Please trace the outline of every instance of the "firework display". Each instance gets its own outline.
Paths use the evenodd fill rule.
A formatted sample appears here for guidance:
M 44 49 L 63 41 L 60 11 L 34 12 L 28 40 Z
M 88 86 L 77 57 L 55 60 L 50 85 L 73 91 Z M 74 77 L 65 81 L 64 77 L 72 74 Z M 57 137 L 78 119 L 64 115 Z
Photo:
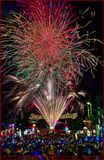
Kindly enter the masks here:
M 63 3 L 59 2 L 44 0 L 37 1 L 37 0 L 30 1 L 26 1 L 18 0 L 22 6 L 23 10 L 21 13 L 12 12 L 12 17 L 8 20 L 2 25 L 3 39 L 3 54 L 2 59 L 4 63 L 2 67 L 3 74 L 7 76 L 10 72 L 9 78 L 16 82 L 16 86 L 7 96 L 9 97 L 14 94 L 17 89 L 17 86 L 21 84 L 23 87 L 16 95 L 12 100 L 18 100 L 16 106 L 15 111 L 20 109 L 24 106 L 31 100 L 35 107 L 37 107 L 40 112 L 51 128 L 54 128 L 56 124 L 60 117 L 73 99 L 73 95 L 69 94 L 69 92 L 74 93 L 74 97 L 76 97 L 76 94 L 73 90 L 74 86 L 78 85 L 80 81 L 83 77 L 83 72 L 89 69 L 95 69 L 98 63 L 100 62 L 99 57 L 94 56 L 89 48 L 89 46 L 92 41 L 96 41 L 96 39 L 90 38 L 88 34 L 80 35 L 81 27 L 77 23 L 78 16 L 73 13 L 73 7 L 70 5 L 66 6 L 64 2 Z M 43 94 L 40 96 L 40 89 Z M 55 83 L 53 85 L 52 79 Z M 77 103 L 81 106 L 80 102 Z M 37 92 L 38 96 L 35 94 Z

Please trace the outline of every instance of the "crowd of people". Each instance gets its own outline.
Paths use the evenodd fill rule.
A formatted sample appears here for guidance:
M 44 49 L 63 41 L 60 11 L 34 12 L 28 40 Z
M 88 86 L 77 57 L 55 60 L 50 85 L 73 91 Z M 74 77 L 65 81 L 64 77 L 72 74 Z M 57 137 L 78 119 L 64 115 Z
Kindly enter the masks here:
M 40 156 L 41 158 L 39 159 L 42 159 L 42 157 L 46 157 L 46 158 L 53 155 L 57 155 L 59 157 L 63 155 L 70 156 L 80 155 L 84 154 L 91 155 L 99 154 L 99 152 L 102 148 L 102 142 L 101 140 L 97 142 L 94 138 L 92 142 L 88 142 L 88 140 L 84 137 L 78 137 L 78 139 L 76 139 L 74 133 L 72 133 L 68 134 L 64 132 L 62 133 L 55 133 L 53 132 L 45 134 L 42 132 L 38 132 L 40 133 L 31 133 L 33 134 L 28 133 L 25 135 L 22 134 L 21 136 L 17 135 L 15 136 L 12 134 L 2 137 L 2 156 L 3 154 L 8 155 L 33 155 L 38 157 Z

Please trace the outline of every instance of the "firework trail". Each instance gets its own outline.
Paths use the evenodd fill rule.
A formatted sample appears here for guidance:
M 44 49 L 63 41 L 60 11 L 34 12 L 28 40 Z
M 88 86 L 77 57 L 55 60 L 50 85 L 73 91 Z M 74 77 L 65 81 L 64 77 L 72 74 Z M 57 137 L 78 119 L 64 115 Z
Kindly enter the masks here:
M 10 90 L 6 96 L 5 97 L 6 102 L 8 98 L 15 103 L 15 108 L 14 108 L 7 114 L 12 114 L 10 113 L 14 112 L 18 115 L 19 114 L 21 110 L 24 113 L 30 111 L 28 112 L 38 109 L 39 112 L 46 121 L 50 127 L 50 129 L 53 129 L 56 125 L 58 121 L 67 108 L 70 107 L 70 108 L 70 112 L 74 110 L 73 106 L 71 107 L 72 104 L 75 100 L 77 103 L 79 108 L 77 109 L 80 110 L 82 114 L 84 110 L 84 105 L 81 101 L 80 99 L 80 95 L 84 97 L 86 96 L 85 92 L 81 91 L 77 93 L 77 92 L 74 91 L 67 94 L 63 93 L 63 91 L 62 89 L 60 93 L 60 89 L 56 88 L 54 83 L 54 79 L 52 77 L 48 77 L 44 86 L 40 89 L 39 90 L 40 84 L 34 85 L 27 83 L 27 81 L 17 78 L 13 76 L 7 76 L 8 80 L 4 81 L 8 85 L 9 80 L 10 82 L 12 81 L 16 84 L 14 88 L 15 89 Z M 28 109 L 27 107 L 28 105 Z
M 31 84 L 27 81 L 23 79 L 19 78 L 9 75 L 5 77 L 3 81 L 3 86 L 11 86 L 10 85 L 11 82 L 12 86 L 11 88 L 9 87 L 9 90 L 3 91 L 4 96 L 3 97 L 4 101 L 13 103 L 15 106 L 14 108 L 10 110 L 11 111 L 7 113 L 7 117 L 8 116 L 12 113 L 14 112 L 15 113 L 18 115 L 21 109 L 24 113 L 27 113 L 25 112 L 30 110 L 27 110 L 26 109 L 28 105 L 32 100 L 35 93 L 36 93 L 40 86 L 40 84 Z
M 79 17 L 73 13 L 73 8 L 71 5 L 67 6 L 64 2 L 62 5 L 60 1 L 56 2 L 52 0 L 38 0 L 29 1 L 23 0 L 18 0 L 22 5 L 23 9 L 23 13 L 18 13 L 12 12 L 11 16 L 13 17 L 6 21 L 2 26 L 3 37 L 2 38 L 3 50 L 3 54 L 2 58 L 3 62 L 2 70 L 4 75 L 6 75 L 10 72 L 14 79 L 17 83 L 19 80 L 25 83 L 27 87 L 24 93 L 18 93 L 19 95 L 19 99 L 17 103 L 16 108 L 21 108 L 27 100 L 31 97 L 32 100 L 43 116 L 46 120 L 50 127 L 54 127 L 57 121 L 60 117 L 67 107 L 66 98 L 60 93 L 63 93 L 67 97 L 69 91 L 73 91 L 73 87 L 79 84 L 80 80 L 83 76 L 83 72 L 89 69 L 95 69 L 99 61 L 100 63 L 99 57 L 95 57 L 92 53 L 90 49 L 87 49 L 92 41 L 96 41 L 96 39 L 91 38 L 90 39 L 88 33 L 81 36 L 79 35 L 81 28 L 76 22 Z M 42 89 L 44 94 L 40 101 L 40 99 L 34 95 L 37 89 Z M 48 83 L 46 80 L 49 75 L 54 79 L 54 85 L 52 85 L 52 81 L 48 80 Z M 57 95 L 54 90 L 56 88 L 60 91 Z M 44 92 L 45 87 L 46 83 L 48 92 Z M 51 116 L 56 116 L 55 112 L 59 113 L 57 118 Z M 68 88 L 68 92 L 61 91 Z M 57 99 L 54 99 L 56 95 Z M 50 116 L 50 111 L 52 113 Z M 12 93 L 14 94 L 14 90 Z M 44 96 L 46 97 L 44 100 Z M 34 96 L 35 100 L 33 100 Z
M 65 7 L 65 5 L 61 5 L 59 1 L 57 5 L 52 0 L 48 5 L 47 0 L 35 1 L 35 0 L 31 2 L 29 1 L 22 1 L 26 3 L 25 4 L 26 11 L 22 14 L 13 13 L 13 18 L 9 22 L 9 31 L 8 28 L 8 24 L 3 26 L 3 32 L 6 34 L 3 34 L 3 40 L 6 44 L 3 47 L 5 53 L 3 56 L 3 60 L 10 58 L 9 67 L 3 69 L 4 74 L 7 74 L 11 69 L 11 74 L 17 77 L 22 77 L 25 79 L 35 83 L 43 83 L 49 73 L 49 72 L 53 72 L 53 76 L 56 83 L 64 86 L 71 83 L 78 84 L 81 77 L 83 77 L 83 71 L 90 68 L 94 68 L 98 65 L 99 58 L 91 54 L 90 50 L 84 49 L 85 44 L 88 44 L 92 41 L 89 38 L 82 40 L 78 33 L 80 28 L 76 23 L 77 18 L 72 12 L 73 7 L 69 6 L 68 11 Z
M 62 91 L 60 94 L 60 92 L 56 94 L 57 87 L 56 89 L 54 85 L 54 80 L 51 78 L 53 77 L 49 78 L 48 77 L 46 88 L 46 89 L 42 91 L 44 92 L 39 93 L 37 97 L 35 94 L 33 101 L 33 105 L 38 109 L 40 113 L 46 121 L 50 128 L 50 129 L 54 129 L 58 121 L 67 108 L 71 105 L 73 100 L 74 101 L 77 97 L 77 102 L 80 109 L 82 111 L 84 110 L 84 106 L 82 102 L 79 99 L 79 95 L 83 96 L 84 98 L 86 94 L 86 93 L 82 91 L 78 92 L 78 94 L 74 92 L 71 93 L 67 95 L 63 95 Z
M 68 96 L 63 96 L 62 93 L 59 93 L 57 96 L 56 93 L 53 80 L 52 78 L 48 78 L 47 83 L 46 90 L 45 90 L 36 96 L 36 95 L 34 96 L 33 105 L 38 109 L 40 113 L 46 121 L 50 128 L 50 130 L 54 129 L 59 119 L 70 104 L 72 101 L 74 97 L 75 96 L 71 95 L 67 97 Z

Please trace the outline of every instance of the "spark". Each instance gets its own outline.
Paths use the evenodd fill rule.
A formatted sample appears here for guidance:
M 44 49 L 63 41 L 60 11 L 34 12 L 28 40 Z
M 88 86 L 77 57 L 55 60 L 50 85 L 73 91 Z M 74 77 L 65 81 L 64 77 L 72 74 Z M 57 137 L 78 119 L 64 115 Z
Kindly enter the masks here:
M 34 98 L 33 102 L 34 106 L 38 109 L 40 113 L 46 121 L 50 128 L 50 130 L 55 128 L 56 125 L 58 121 L 64 112 L 70 104 L 73 98 L 72 95 L 69 99 L 67 96 L 63 96 L 62 94 L 58 95 L 52 94 L 51 98 L 48 98 L 46 94 L 44 92 L 43 94 L 41 94 L 38 96 L 35 95 Z M 48 79 L 47 85 L 47 93 L 50 94 L 50 87 L 48 85 L 51 84 L 51 91 L 54 91 L 56 93 L 54 89 L 54 84 L 52 83 L 52 79 Z M 43 95 L 44 94 L 44 97 Z
M 84 104 L 81 100 L 80 97 L 85 97 L 87 95 L 85 91 L 82 90 L 78 92 L 79 91 L 74 90 L 70 92 L 67 96 L 67 98 L 73 97 L 73 99 L 71 103 L 77 102 L 76 103 L 79 105 L 76 105 L 80 108 L 78 110 L 83 113 L 84 111 Z M 71 113 L 75 108 L 73 105 L 71 108 Z
M 3 74 L 6 75 L 11 71 L 12 76 L 21 77 L 26 80 L 36 84 L 36 83 L 40 84 L 44 83 L 47 76 L 50 72 L 50 68 L 52 68 L 55 82 L 62 87 L 67 84 L 65 83 L 70 84 L 71 79 L 76 85 L 82 78 L 83 72 L 93 67 L 94 69 L 99 62 L 98 58 L 93 55 L 90 50 L 83 47 L 86 45 L 90 45 L 90 42 L 96 39 L 90 38 L 87 34 L 87 37 L 83 40 L 84 35 L 80 36 L 80 26 L 76 23 L 78 18 L 73 12 L 73 7 L 69 6 L 69 8 L 64 10 L 65 4 L 61 5 L 59 1 L 57 6 L 54 1 L 50 1 L 50 5 L 48 5 L 47 0 L 43 1 L 35 1 L 35 0 L 31 2 L 27 1 L 20 1 L 24 7 L 24 12 L 18 14 L 13 11 L 11 20 L 7 20 L 7 23 L 2 26 L 3 33 L 3 59 L 12 59 L 12 61 L 7 68 L 3 69 Z M 8 28 L 10 28 L 12 32 L 8 32 Z M 85 25 L 87 25 L 92 21 L 90 21 Z M 9 43 L 7 48 L 7 42 Z M 4 63 L 8 64 L 8 61 Z M 4 68 L 5 65 L 1 67 Z M 88 8 L 85 12 L 87 12 Z
M 89 7 L 81 14 L 83 15 L 91 8 Z
M 36 106 L 50 127 L 50 129 L 55 127 L 57 122 L 66 109 L 71 103 L 74 99 L 78 99 L 78 94 L 74 92 L 74 88 L 78 85 L 80 81 L 83 77 L 83 73 L 89 69 L 90 69 L 93 75 L 92 69 L 96 69 L 97 64 L 102 63 L 99 58 L 94 55 L 89 48 L 92 42 L 97 41 L 101 43 L 101 41 L 94 38 L 88 38 L 93 32 L 85 34 L 81 36 L 80 33 L 83 27 L 79 25 L 77 21 L 79 17 L 73 13 L 73 7 L 70 6 L 66 8 L 64 3 L 62 4 L 58 1 L 57 5 L 54 0 L 38 0 L 29 1 L 23 0 L 19 0 L 22 4 L 24 12 L 19 13 L 11 12 L 12 17 L 4 22 L 2 25 L 2 29 L 3 33 L 2 40 L 3 47 L 2 48 L 3 52 L 2 57 L 4 63 L 2 67 L 3 74 L 10 78 L 5 83 L 6 85 L 10 79 L 17 84 L 12 91 L 6 96 L 10 97 L 15 94 L 15 97 L 11 99 L 16 102 L 16 106 L 14 111 L 18 113 L 20 109 L 24 109 L 30 102 Z M 82 103 L 78 101 L 80 108 L 83 108 Z M 22 87 L 16 94 L 16 92 L 20 85 Z M 85 96 L 85 94 L 81 91 L 79 95 Z M 84 11 L 82 15 L 84 15 L 90 8 Z M 92 21 L 89 21 L 84 27 L 85 28 Z M 8 76 L 8 72 L 12 72 L 10 76 Z M 50 5 L 47 3 L 50 2 Z

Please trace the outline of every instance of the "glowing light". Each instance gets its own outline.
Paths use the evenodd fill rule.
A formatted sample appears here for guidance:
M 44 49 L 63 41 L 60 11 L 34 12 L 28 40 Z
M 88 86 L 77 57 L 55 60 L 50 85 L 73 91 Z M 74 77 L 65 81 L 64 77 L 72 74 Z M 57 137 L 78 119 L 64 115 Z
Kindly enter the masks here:
M 28 130 L 27 129 L 24 131 L 24 135 L 27 135 L 28 134 Z
M 86 103 L 89 105 L 91 105 L 91 103 L 89 102 Z
M 90 42 L 94 40 L 97 41 L 97 39 L 89 38 L 88 34 L 83 35 L 80 37 L 79 35 L 81 28 L 76 22 L 78 18 L 73 12 L 73 7 L 67 7 L 64 2 L 62 6 L 59 0 L 57 5 L 54 1 L 43 0 L 37 1 L 35 0 L 31 2 L 27 1 L 20 1 L 23 6 L 24 12 L 22 13 L 17 13 L 13 12 L 13 19 L 10 19 L 9 24 L 2 26 L 3 33 L 3 49 L 4 53 L 3 55 L 3 59 L 9 59 L 13 57 L 12 63 L 9 64 L 7 68 L 3 69 L 3 73 L 6 74 L 10 69 L 12 73 L 13 68 L 17 68 L 16 72 L 12 74 L 16 76 L 14 80 L 19 82 L 16 77 L 21 77 L 26 80 L 30 80 L 32 83 L 39 84 L 43 82 L 49 73 L 53 72 L 54 78 L 57 84 L 62 86 L 66 86 L 66 83 L 69 84 L 73 81 L 75 85 L 79 83 L 80 78 L 82 79 L 83 75 L 83 71 L 90 69 L 94 68 L 95 69 L 99 61 L 99 57 L 95 57 L 90 50 L 83 47 L 90 44 Z M 7 46 L 6 43 L 11 41 L 10 45 Z M 82 14 L 82 15 L 86 13 L 89 8 Z M 52 5 L 47 5 L 49 1 Z M 11 32 L 8 32 L 8 27 L 9 27 Z M 83 40 L 84 36 L 86 38 Z M 72 26 L 73 23 L 73 28 Z
M 33 123 L 32 128 L 35 128 L 36 126 L 36 124 L 34 124 Z
M 52 100 L 53 96 L 54 97 L 53 84 L 52 79 L 49 79 L 47 84 L 48 94 L 46 97 L 47 97 L 47 100 Z
M 64 96 L 61 94 L 58 95 L 52 94 L 53 96 L 52 95 L 51 99 L 47 98 L 47 96 L 44 92 L 41 94 L 39 94 L 38 98 L 35 94 L 34 98 L 34 102 L 33 103 L 35 107 L 37 107 L 40 113 L 46 121 L 49 126 L 51 130 L 54 129 L 59 119 L 62 115 L 63 113 L 71 102 L 73 98 L 74 97 L 69 98 L 69 99 L 65 96 Z M 51 84 L 51 87 L 48 86 L 50 85 L 45 85 L 47 86 L 46 91 L 47 89 L 47 95 L 50 92 L 50 87 L 52 92 L 53 90 L 55 94 L 56 92 L 55 93 L 54 83 L 52 83 L 52 79 L 49 78 L 47 81 L 48 81 L 47 84 Z
M 12 18 L 2 25 L 3 37 L 2 36 L 3 52 L 2 58 L 4 62 L 5 61 L 2 67 L 3 74 L 7 75 L 10 70 L 12 75 L 6 76 L 6 80 L 5 85 L 10 80 L 16 83 L 16 84 L 12 91 L 8 93 L 7 98 L 10 98 L 13 94 L 15 97 L 11 99 L 16 102 L 16 106 L 14 110 L 17 114 L 20 112 L 20 109 L 25 110 L 24 107 L 28 106 L 30 101 L 39 111 L 46 121 L 50 127 L 50 129 L 55 127 L 57 122 L 65 110 L 72 101 L 74 99 L 78 99 L 78 95 L 74 90 L 75 88 L 83 77 L 83 72 L 91 68 L 91 72 L 93 75 L 93 69 L 95 69 L 98 63 L 102 63 L 99 59 L 99 57 L 97 57 L 92 54 L 92 50 L 86 47 L 90 45 L 93 40 L 94 44 L 96 40 L 99 42 L 101 41 L 94 38 L 89 38 L 93 32 L 85 34 L 80 37 L 80 31 L 89 24 L 92 22 L 90 20 L 85 26 L 81 27 L 76 23 L 78 18 L 73 12 L 73 6 L 66 7 L 64 2 L 61 6 L 61 2 L 56 3 L 52 0 L 36 0 L 30 1 L 22 0 L 18 0 L 23 6 L 24 12 L 20 13 L 12 12 Z M 83 111 L 83 104 L 78 100 L 78 104 Z M 81 91 L 79 95 L 85 96 L 85 93 Z M 83 16 L 89 8 L 83 12 Z M 18 86 L 19 86 L 20 91 L 17 92 Z M 50 2 L 50 6 L 48 2 Z
M 65 127 L 65 130 L 67 133 L 69 129 L 67 128 L 69 127 Z

